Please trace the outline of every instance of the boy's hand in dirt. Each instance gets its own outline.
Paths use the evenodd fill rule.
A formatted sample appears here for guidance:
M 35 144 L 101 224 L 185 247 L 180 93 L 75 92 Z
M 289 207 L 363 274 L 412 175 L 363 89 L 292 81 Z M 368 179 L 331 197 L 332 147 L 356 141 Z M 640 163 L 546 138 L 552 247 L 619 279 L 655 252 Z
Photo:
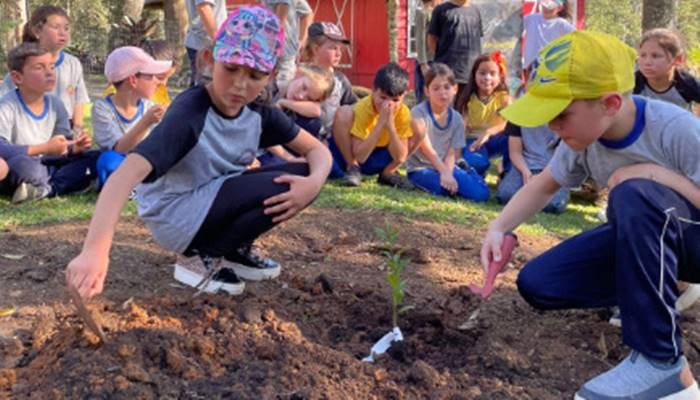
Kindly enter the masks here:
M 77 257 L 70 261 L 66 270 L 66 284 L 77 289 L 83 299 L 87 299 L 102 292 L 108 266 L 108 258 L 91 255 L 81 252 Z
M 274 215 L 272 221 L 275 223 L 280 223 L 292 217 L 307 206 L 316 197 L 319 192 L 321 187 L 316 179 L 294 175 L 283 175 L 273 179 L 276 184 L 289 184 L 289 191 L 267 198 L 263 203 L 265 207 L 264 213 L 267 215 Z
M 501 232 L 493 230 L 489 230 L 486 234 L 482 246 L 480 255 L 482 267 L 487 275 L 489 269 L 489 265 L 492 260 L 499 261 L 502 259 L 501 248 L 503 244 L 504 232 Z

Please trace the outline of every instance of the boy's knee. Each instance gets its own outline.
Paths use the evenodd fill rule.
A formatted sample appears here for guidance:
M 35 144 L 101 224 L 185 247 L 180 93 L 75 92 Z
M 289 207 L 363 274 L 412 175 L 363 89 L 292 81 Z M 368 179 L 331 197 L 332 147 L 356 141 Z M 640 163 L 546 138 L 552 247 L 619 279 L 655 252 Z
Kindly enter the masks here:
M 354 120 L 354 111 L 352 106 L 345 105 L 338 108 L 334 117 L 333 124 L 333 135 L 344 133 L 349 133 L 351 127 Z
M 538 268 L 530 262 L 519 273 L 516 282 L 518 290 L 523 299 L 534 308 L 544 310 L 550 308 L 542 301 L 540 301 L 541 287 L 541 277 L 535 272 Z
M 634 218 L 634 216 L 646 215 L 647 211 L 653 208 L 658 208 L 662 206 L 656 204 L 655 199 L 663 195 L 664 187 L 658 183 L 647 179 L 630 179 L 619 184 L 612 189 L 609 195 L 608 202 L 608 206 L 613 216 L 617 216 L 618 222 Z
M 8 161 L 8 168 L 14 172 L 21 182 L 22 181 L 35 185 L 42 185 L 47 183 L 49 179 L 48 170 L 39 160 L 28 156 L 17 156 Z
M 7 176 L 9 173 L 9 167 L 6 162 L 2 159 L 0 159 L 0 181 L 4 180 Z

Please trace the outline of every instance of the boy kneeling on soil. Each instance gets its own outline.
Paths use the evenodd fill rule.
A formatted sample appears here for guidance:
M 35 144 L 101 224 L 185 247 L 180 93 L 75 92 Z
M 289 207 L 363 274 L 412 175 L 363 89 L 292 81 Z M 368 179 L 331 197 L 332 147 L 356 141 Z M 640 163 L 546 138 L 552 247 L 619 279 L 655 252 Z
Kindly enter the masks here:
M 207 58 L 212 67 L 213 81 L 205 86 L 192 87 L 178 96 L 149 136 L 137 145 L 107 182 L 99 198 L 82 251 L 67 267 L 67 284 L 76 287 L 83 298 L 101 293 L 108 266 L 108 255 L 118 216 L 132 189 L 139 184 L 136 195 L 139 215 L 162 246 L 182 254 L 175 267 L 175 279 L 208 292 L 223 290 L 232 294 L 240 294 L 245 286 L 239 279 L 257 280 L 275 278 L 280 273 L 280 264 L 255 254 L 251 249 L 253 240 L 277 224 L 290 218 L 309 205 L 319 192 L 331 167 L 331 157 L 328 149 L 307 132 L 299 128 L 278 109 L 250 104 L 267 84 L 284 42 L 284 35 L 278 18 L 268 10 L 257 6 L 236 8 L 217 33 L 213 50 Z M 284 144 L 305 158 L 308 163 L 290 163 L 245 171 L 259 149 Z
M 566 240 L 528 263 L 519 274 L 517 286 L 524 299 L 538 309 L 557 309 L 620 306 L 623 342 L 633 350 L 617 367 L 586 382 L 576 394 L 576 399 L 698 399 L 700 392 L 682 352 L 678 313 L 674 306 L 678 296 L 677 279 L 700 283 L 700 166 L 697 156 L 700 146 L 700 120 L 687 111 L 671 104 L 630 95 L 634 82 L 635 51 L 615 38 L 601 33 L 583 31 L 565 35 L 543 49 L 533 67 L 527 94 L 502 112 L 503 117 L 520 126 L 535 127 L 546 123 L 562 140 L 548 166 L 519 190 L 489 227 L 480 253 L 484 267 L 490 258 L 501 259 L 500 248 L 504 235 L 543 208 L 561 187 L 576 187 L 589 175 L 599 184 L 611 186 L 607 223 Z
M 52 54 L 35 42 L 26 42 L 11 50 L 8 55 L 8 64 L 12 81 L 18 87 L 0 98 L 0 155 L 9 167 L 9 174 L 0 184 L 0 194 L 12 194 L 12 202 L 16 203 L 69 193 L 87 188 L 96 176 L 96 162 L 100 152 L 87 150 L 91 147 L 92 141 L 86 130 L 76 127 L 74 136 L 70 126 L 69 116 L 60 98 L 49 94 L 56 85 L 55 61 Z
M 409 74 L 396 63 L 389 63 L 380 68 L 375 76 L 372 93 L 352 106 L 344 106 L 338 109 L 333 127 L 333 137 L 328 144 L 333 154 L 334 164 L 331 177 L 340 178 L 344 177 L 346 186 L 360 186 L 362 174 L 369 175 L 379 174 L 377 183 L 411 190 L 415 186 L 405 177 L 396 171 L 406 160 L 411 151 L 416 149 L 419 141 L 412 138 L 411 115 L 409 108 L 402 101 L 408 86 Z

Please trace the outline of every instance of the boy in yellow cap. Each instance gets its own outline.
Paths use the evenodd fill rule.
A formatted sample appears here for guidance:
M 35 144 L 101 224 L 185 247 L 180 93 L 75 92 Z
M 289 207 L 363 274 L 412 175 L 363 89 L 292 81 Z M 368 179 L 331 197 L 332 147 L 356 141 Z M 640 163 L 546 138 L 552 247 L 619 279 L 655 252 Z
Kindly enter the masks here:
M 687 111 L 671 104 L 629 95 L 634 86 L 635 51 L 614 37 L 600 33 L 580 31 L 563 36 L 543 49 L 533 67 L 526 95 L 501 112 L 505 118 L 520 126 L 535 127 L 546 123 L 562 140 L 547 168 L 521 188 L 489 227 L 481 251 L 482 264 L 486 267 L 490 256 L 499 261 L 503 235 L 538 212 L 561 187 L 575 187 L 589 176 L 598 183 L 610 187 L 607 223 L 566 240 L 529 262 L 519 273 L 517 284 L 523 298 L 538 309 L 584 308 L 620 306 L 623 342 L 633 350 L 618 366 L 586 382 L 576 394 L 575 399 L 698 399 L 700 392 L 682 352 L 678 313 L 675 304 L 678 294 L 676 279 L 700 283 L 700 185 L 700 165 L 697 156 L 700 146 L 700 120 Z

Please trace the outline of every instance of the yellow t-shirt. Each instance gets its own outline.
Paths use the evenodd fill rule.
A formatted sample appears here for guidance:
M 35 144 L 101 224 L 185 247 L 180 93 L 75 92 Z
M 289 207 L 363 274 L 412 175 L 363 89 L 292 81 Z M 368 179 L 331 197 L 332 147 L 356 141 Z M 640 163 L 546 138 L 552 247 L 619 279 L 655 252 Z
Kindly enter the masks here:
M 377 123 L 379 113 L 375 110 L 371 95 L 369 95 L 359 101 L 353 106 L 354 114 L 354 120 L 351 130 L 351 134 L 359 139 L 363 140 L 367 138 Z M 410 111 L 405 104 L 401 104 L 400 108 L 396 113 L 394 121 L 398 136 L 402 138 L 408 138 L 412 136 L 413 132 L 410 125 L 411 121 L 411 116 Z M 385 127 L 380 134 L 377 142 L 376 147 L 386 147 L 389 143 L 389 132 Z
M 167 106 L 170 104 L 170 100 L 166 85 L 158 85 L 155 91 L 150 100 L 154 102 L 155 104 L 160 105 Z M 105 97 L 111 94 L 117 93 L 114 86 L 110 84 L 102 93 L 102 97 Z
M 509 94 L 504 91 L 498 91 L 492 96 L 488 103 L 482 102 L 474 92 L 467 103 L 467 114 L 465 124 L 468 130 L 467 135 L 468 139 L 477 137 L 479 133 L 490 127 L 504 122 L 504 119 L 500 116 L 499 112 L 508 105 L 509 99 Z

